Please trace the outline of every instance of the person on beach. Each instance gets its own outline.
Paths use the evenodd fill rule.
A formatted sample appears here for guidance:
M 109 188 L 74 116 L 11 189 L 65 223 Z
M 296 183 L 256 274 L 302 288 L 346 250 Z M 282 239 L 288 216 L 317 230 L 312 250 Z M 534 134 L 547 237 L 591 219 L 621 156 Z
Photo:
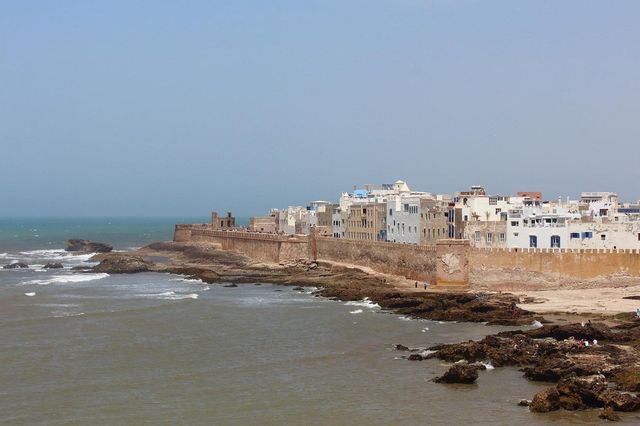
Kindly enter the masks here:
M 424 286 L 425 291 L 427 288 L 427 284 L 425 281 Z
M 418 282 L 416 280 L 415 284 L 415 288 L 419 287 L 418 286 Z
M 512 317 L 515 317 L 518 313 L 518 309 L 515 301 L 513 302 L 511 302 L 511 307 L 510 305 L 511 313 Z

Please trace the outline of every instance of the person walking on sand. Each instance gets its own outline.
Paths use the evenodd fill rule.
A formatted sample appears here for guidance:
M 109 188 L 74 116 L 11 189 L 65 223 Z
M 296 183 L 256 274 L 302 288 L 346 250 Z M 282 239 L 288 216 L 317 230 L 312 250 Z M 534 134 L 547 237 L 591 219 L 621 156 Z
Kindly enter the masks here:
M 415 284 L 415 288 L 419 287 L 418 286 L 418 282 L 416 280 Z

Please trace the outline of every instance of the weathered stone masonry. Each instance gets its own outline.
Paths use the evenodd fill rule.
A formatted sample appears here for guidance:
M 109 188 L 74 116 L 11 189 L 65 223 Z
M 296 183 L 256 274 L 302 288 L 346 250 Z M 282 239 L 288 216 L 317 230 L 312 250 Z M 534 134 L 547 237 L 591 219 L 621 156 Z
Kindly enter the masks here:
M 427 281 L 434 286 L 445 288 L 490 288 L 495 284 L 530 284 L 534 278 L 540 283 L 550 283 L 559 284 L 587 280 L 640 280 L 640 250 L 544 249 L 471 249 L 468 240 L 447 239 L 438 241 L 435 247 L 372 241 L 359 241 L 311 235 L 288 236 L 233 230 L 213 230 L 210 225 L 175 225 L 174 242 L 201 242 L 218 245 L 221 249 L 238 251 L 256 260 L 275 263 L 283 261 L 303 258 L 334 261 L 368 267 L 379 272 L 399 275 L 420 281 Z

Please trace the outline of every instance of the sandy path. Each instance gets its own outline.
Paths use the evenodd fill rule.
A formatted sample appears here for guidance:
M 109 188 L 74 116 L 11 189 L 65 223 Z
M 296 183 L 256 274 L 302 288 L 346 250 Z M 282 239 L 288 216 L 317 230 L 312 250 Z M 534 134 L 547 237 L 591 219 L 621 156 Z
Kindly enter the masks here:
M 513 292 L 521 297 L 532 297 L 536 299 L 536 303 L 525 303 L 518 305 L 524 309 L 539 313 L 561 312 L 611 315 L 623 312 L 633 312 L 640 307 L 640 300 L 623 299 L 627 296 L 640 296 L 640 286 L 620 288 L 612 288 L 608 287 L 595 289 L 558 290 Z

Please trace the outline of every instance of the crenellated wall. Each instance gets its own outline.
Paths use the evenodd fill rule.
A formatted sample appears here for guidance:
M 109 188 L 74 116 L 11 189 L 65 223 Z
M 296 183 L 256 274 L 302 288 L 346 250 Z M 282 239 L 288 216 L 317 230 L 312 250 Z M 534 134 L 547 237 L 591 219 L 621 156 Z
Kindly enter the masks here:
M 472 287 L 489 287 L 502 284 L 531 285 L 536 284 L 540 286 L 555 284 L 559 285 L 590 280 L 597 280 L 607 282 L 622 280 L 640 280 L 640 250 L 608 249 L 526 249 L 471 249 L 469 256 L 469 262 L 471 266 L 470 283 Z
M 364 266 L 380 272 L 404 276 L 411 279 L 434 282 L 435 278 L 435 263 L 436 251 L 435 247 L 395 243 L 370 241 L 362 241 L 315 236 L 316 259 L 336 261 Z
M 176 225 L 174 239 L 178 242 L 201 242 L 218 245 L 225 250 L 236 250 L 256 260 L 275 263 L 283 261 L 305 258 L 333 261 L 367 267 L 379 272 L 400 275 L 413 280 L 427 281 L 436 287 L 458 289 L 468 288 L 499 289 L 507 283 L 522 287 L 537 286 L 541 288 L 590 280 L 595 282 L 630 281 L 640 281 L 640 250 L 552 249 L 484 249 L 470 248 L 468 240 L 438 240 L 436 247 L 384 242 L 348 240 L 314 235 L 308 236 L 301 235 L 291 236 L 235 230 L 215 230 L 206 225 Z
M 179 242 L 195 242 L 217 244 L 224 250 L 234 250 L 244 254 L 253 259 L 261 261 L 277 263 L 281 261 L 305 258 L 310 258 L 308 237 L 302 236 L 284 236 L 272 234 L 249 232 L 238 230 L 215 230 L 209 225 L 184 225 L 180 224 L 175 226 L 174 241 Z

